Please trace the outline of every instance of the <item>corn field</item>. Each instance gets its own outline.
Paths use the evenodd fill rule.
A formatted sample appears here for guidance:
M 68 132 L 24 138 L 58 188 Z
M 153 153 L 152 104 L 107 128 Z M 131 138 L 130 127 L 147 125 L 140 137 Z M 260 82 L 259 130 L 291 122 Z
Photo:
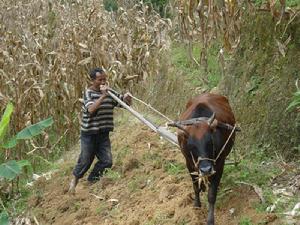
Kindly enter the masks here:
M 216 39 L 223 40 L 220 55 L 221 62 L 224 67 L 222 59 L 223 50 L 232 51 L 238 46 L 240 38 L 240 27 L 241 17 L 245 12 L 249 13 L 254 9 L 250 2 L 236 1 L 201 1 L 185 0 L 169 3 L 173 13 L 177 11 L 172 20 L 163 18 L 148 5 L 126 1 L 119 1 L 121 7 L 115 12 L 104 11 L 103 1 L 82 1 L 78 0 L 70 1 L 45 1 L 41 0 L 27 1 L 4 0 L 0 2 L 1 9 L 0 40 L 0 110 L 3 111 L 8 102 L 13 102 L 15 108 L 12 120 L 11 133 L 15 133 L 25 126 L 51 116 L 55 119 L 54 130 L 35 141 L 31 141 L 14 155 L 10 150 L 6 152 L 6 158 L 16 157 L 20 159 L 27 152 L 38 152 L 45 156 L 50 155 L 57 144 L 61 144 L 66 147 L 73 146 L 79 131 L 80 111 L 82 92 L 89 82 L 88 73 L 91 68 L 98 66 L 105 68 L 109 75 L 112 87 L 133 90 L 138 83 L 142 85 L 134 90 L 141 96 L 147 92 L 149 100 L 163 106 L 155 97 L 159 91 L 166 98 L 179 98 L 178 89 L 183 89 L 179 79 L 162 82 L 162 75 L 177 72 L 168 70 L 168 51 L 170 44 L 170 35 L 187 44 L 191 59 L 198 65 L 202 64 L 207 67 L 207 50 L 211 42 Z M 278 7 L 272 0 L 268 10 L 281 20 L 285 12 L 285 2 L 281 1 Z M 198 59 L 193 58 L 192 53 L 193 44 L 201 44 L 200 54 Z M 149 88 L 145 87 L 149 82 L 153 86 Z
M 6 158 L 16 157 L 21 158 L 25 153 L 35 149 L 44 156 L 48 156 L 56 145 L 63 141 L 66 147 L 73 146 L 79 131 L 80 104 L 79 100 L 82 96 L 82 92 L 89 82 L 88 73 L 91 68 L 100 66 L 106 69 L 112 86 L 130 89 L 138 82 L 158 74 L 160 62 L 158 56 L 168 48 L 170 40 L 168 36 L 171 26 L 169 20 L 164 20 L 152 9 L 141 4 L 137 4 L 126 10 L 121 8 L 116 12 L 105 12 L 101 1 L 45 1 L 41 0 L 25 1 L 4 0 L 0 2 L 1 12 L 0 37 L 0 100 L 2 112 L 8 102 L 12 102 L 15 106 L 10 133 L 15 133 L 25 126 L 36 122 L 49 116 L 53 116 L 55 122 L 54 131 L 44 135 L 38 140 L 32 141 L 16 154 L 6 151 Z
M 240 42 L 241 34 L 241 23 L 244 17 L 249 14 L 253 14 L 260 11 L 268 11 L 277 22 L 276 26 L 280 24 L 284 17 L 288 17 L 292 18 L 298 13 L 291 10 L 286 10 L 286 0 L 270 0 L 260 1 L 263 5 L 260 9 L 254 5 L 255 1 L 231 0 L 180 0 L 178 4 L 178 19 L 182 38 L 188 41 L 188 47 L 190 59 L 197 65 L 202 65 L 207 70 L 208 65 L 207 58 L 208 53 L 207 51 L 212 43 L 219 41 L 221 45 L 219 57 L 224 68 L 224 52 L 231 53 L 237 48 Z M 200 44 L 201 50 L 199 58 L 194 58 L 192 55 L 193 44 Z

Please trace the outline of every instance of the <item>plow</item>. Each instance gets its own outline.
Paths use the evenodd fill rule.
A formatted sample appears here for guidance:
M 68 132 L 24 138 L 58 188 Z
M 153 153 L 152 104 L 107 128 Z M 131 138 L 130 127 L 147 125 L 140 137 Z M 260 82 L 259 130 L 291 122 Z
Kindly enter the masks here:
M 156 133 L 158 133 L 161 137 L 179 148 L 177 137 L 177 135 L 168 129 L 168 126 L 159 126 L 143 116 L 143 115 L 135 110 L 120 99 L 111 91 L 108 91 L 109 95 L 123 107 L 126 109 L 144 124 L 150 128 L 150 129 Z M 147 106 L 155 112 L 159 114 L 169 121 L 168 122 L 172 123 L 173 121 L 171 120 L 155 109 L 148 104 L 145 103 L 141 100 L 131 95 L 132 98 L 141 102 Z

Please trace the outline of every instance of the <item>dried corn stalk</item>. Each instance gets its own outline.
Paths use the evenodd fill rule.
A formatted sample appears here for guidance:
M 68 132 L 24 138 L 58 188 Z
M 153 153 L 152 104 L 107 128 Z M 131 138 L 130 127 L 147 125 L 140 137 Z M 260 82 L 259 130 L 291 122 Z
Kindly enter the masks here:
M 114 86 L 125 86 L 144 79 L 148 76 L 156 76 L 159 65 L 159 54 L 168 48 L 169 42 L 168 33 L 171 27 L 168 21 L 161 19 L 159 15 L 147 7 L 139 4 L 128 10 L 122 9 L 115 13 L 106 12 L 100 1 L 89 0 L 85 1 L 55 1 L 35 0 L 31 1 L 3 0 L 0 4 L 0 80 L 0 106 L 2 110 L 10 99 L 15 105 L 15 111 L 13 119 L 13 131 L 19 130 L 27 124 L 34 123 L 51 115 L 56 120 L 55 127 L 58 138 L 67 130 L 71 131 L 67 133 L 66 141 L 72 146 L 79 129 L 78 118 L 80 107 L 78 99 L 82 97 L 82 92 L 89 82 L 87 74 L 92 67 L 101 66 L 107 70 Z M 39 145 L 43 146 L 46 138 L 39 140 Z M 19 152 L 18 156 L 22 158 L 23 151 L 30 151 L 25 149 Z
M 191 43 L 200 42 L 201 48 L 201 52 L 198 60 L 191 58 L 197 63 L 198 61 L 207 68 L 207 50 L 212 41 L 216 39 L 222 40 L 223 45 L 222 47 L 222 51 L 226 50 L 228 53 L 237 47 L 240 41 L 240 28 L 243 15 L 253 11 L 255 7 L 252 5 L 251 1 L 231 0 L 180 0 L 178 5 L 179 9 L 179 21 L 182 37 L 188 41 L 190 47 L 192 48 Z M 277 0 L 267 0 L 267 10 L 270 11 L 273 16 L 279 18 L 278 23 L 279 24 L 285 12 L 285 0 L 279 0 L 281 9 L 279 14 L 278 10 L 275 6 Z M 190 53 L 193 50 L 189 49 Z

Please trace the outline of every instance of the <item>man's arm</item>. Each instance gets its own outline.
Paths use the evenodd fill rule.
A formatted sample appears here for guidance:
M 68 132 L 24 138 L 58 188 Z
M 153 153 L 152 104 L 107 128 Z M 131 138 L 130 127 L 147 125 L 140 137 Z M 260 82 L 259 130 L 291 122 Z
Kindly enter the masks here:
M 102 94 L 94 103 L 89 106 L 88 107 L 88 112 L 91 114 L 95 113 L 96 111 L 99 107 L 108 94 L 107 89 L 108 91 L 108 86 L 106 85 L 100 85 L 100 91 Z
M 88 112 L 91 114 L 95 113 L 96 111 L 103 101 L 105 99 L 106 95 L 101 95 L 101 97 L 96 100 L 93 104 L 88 107 Z

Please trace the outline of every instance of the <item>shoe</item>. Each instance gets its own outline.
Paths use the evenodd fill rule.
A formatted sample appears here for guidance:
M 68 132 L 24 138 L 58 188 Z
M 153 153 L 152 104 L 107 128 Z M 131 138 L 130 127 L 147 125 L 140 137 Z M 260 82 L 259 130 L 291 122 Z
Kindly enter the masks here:
M 88 179 L 87 180 L 89 185 L 92 185 L 99 181 L 100 181 L 100 177 L 88 177 Z
M 78 181 L 79 179 L 75 177 L 71 180 L 68 192 L 72 194 L 76 193 L 75 192 L 75 189 L 78 183 Z

